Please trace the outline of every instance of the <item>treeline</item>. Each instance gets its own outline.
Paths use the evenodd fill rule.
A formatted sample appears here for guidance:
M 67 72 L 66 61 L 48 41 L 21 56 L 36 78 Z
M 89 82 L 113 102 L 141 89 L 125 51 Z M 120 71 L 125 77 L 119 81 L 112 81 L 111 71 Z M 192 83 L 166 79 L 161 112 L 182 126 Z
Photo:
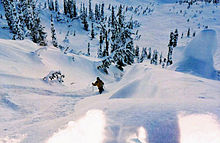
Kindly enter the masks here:
M 71 18 L 80 18 L 83 25 L 84 30 L 91 31 L 89 35 L 91 39 L 98 38 L 99 40 L 99 47 L 97 52 L 97 56 L 103 59 L 101 64 L 97 68 L 101 71 L 108 73 L 108 68 L 112 65 L 114 65 L 122 71 L 125 66 L 133 64 L 135 60 L 139 63 L 144 62 L 144 60 L 150 60 L 150 63 L 156 65 L 160 64 L 163 68 L 172 64 L 173 64 L 172 53 L 173 55 L 173 48 L 177 47 L 178 33 L 177 29 L 173 32 L 170 33 L 170 40 L 168 46 L 168 53 L 167 57 L 163 57 L 162 52 L 160 55 L 157 50 L 151 51 L 151 48 L 148 49 L 148 53 L 146 48 L 142 49 L 141 56 L 139 53 L 139 47 L 134 45 L 134 40 L 140 39 L 141 35 L 138 34 L 138 30 L 135 29 L 141 25 L 137 21 L 133 20 L 133 17 L 127 18 L 128 7 L 122 5 L 116 6 L 109 4 L 107 9 L 111 12 L 110 16 L 105 14 L 105 3 L 96 3 L 94 9 L 92 6 L 92 2 L 93 1 L 89 0 L 88 8 L 85 3 L 81 3 L 79 10 L 74 8 L 71 10 L 67 7 L 71 5 L 69 1 L 66 1 L 66 9 L 64 6 L 64 14 Z M 51 23 L 52 41 L 55 47 L 57 46 L 56 38 L 54 38 L 56 34 L 52 34 L 56 32 L 53 25 L 53 21 L 51 18 Z M 91 46 L 89 41 L 88 46 L 87 55 L 90 56 L 90 48 Z M 69 41 L 66 36 L 64 41 Z M 53 7 L 50 2 L 50 4 L 48 7 Z M 77 5 L 74 0 L 73 5 Z M 72 17 L 70 13 L 75 13 Z M 56 11 L 55 8 L 50 10 Z M 69 50 L 69 47 L 65 48 Z M 70 7 L 76 7 L 72 6 Z
M 178 2 L 179 4 L 186 3 L 188 4 L 188 7 L 186 8 L 191 8 L 189 7 L 195 3 L 200 2 L 210 3 L 217 4 L 219 3 L 219 0 L 179 0 Z
M 99 45 L 97 53 L 97 56 L 102 59 L 101 63 L 97 68 L 101 71 L 108 73 L 108 68 L 112 65 L 114 65 L 121 70 L 123 70 L 125 66 L 133 64 L 135 60 L 140 63 L 146 59 L 150 59 L 150 63 L 157 65 L 158 63 L 162 65 L 162 67 L 171 65 L 173 63 L 172 58 L 173 48 L 176 47 L 178 38 L 178 31 L 172 32 L 170 35 L 170 41 L 168 47 L 168 54 L 166 58 L 165 58 L 155 50 L 151 53 L 151 48 L 147 53 L 146 48 L 144 48 L 140 57 L 139 54 L 139 48 L 137 45 L 135 49 L 134 41 L 140 39 L 141 35 L 137 34 L 139 33 L 137 29 L 140 25 L 135 19 L 134 21 L 132 16 L 128 18 L 128 8 L 124 5 L 116 6 L 109 4 L 107 9 L 104 3 L 96 3 L 94 8 L 92 6 L 92 2 L 93 1 L 89 0 L 88 7 L 85 3 L 81 3 L 78 10 L 76 5 L 77 5 L 75 0 L 63 0 L 64 10 L 63 8 L 63 13 L 61 16 L 58 0 L 49 0 L 44 3 L 44 8 L 48 8 L 52 12 L 50 20 L 51 22 L 51 28 L 52 42 L 53 46 L 62 49 L 66 54 L 71 48 L 59 44 L 58 42 L 54 25 L 54 21 L 53 12 L 54 12 L 62 18 L 68 17 L 72 20 L 76 19 L 81 21 L 83 25 L 84 30 L 90 31 L 89 37 L 93 40 L 95 38 L 99 39 Z M 41 24 L 41 20 L 39 16 L 39 11 L 34 0 L 3 0 L 2 2 L 4 6 L 5 10 L 5 16 L 7 20 L 9 27 L 14 35 L 13 39 L 18 39 L 22 40 L 26 37 L 30 37 L 34 42 L 44 46 L 47 45 L 46 37 L 46 33 L 44 32 L 44 28 Z M 68 43 L 69 41 L 68 36 L 70 32 L 68 31 L 66 36 L 64 42 Z M 90 48 L 91 46 L 89 41 L 88 46 L 88 51 L 87 55 L 90 56 Z M 105 10 L 109 10 L 111 14 L 107 15 Z M 76 34 L 74 30 L 74 36 Z M 59 22 L 59 19 L 56 20 Z

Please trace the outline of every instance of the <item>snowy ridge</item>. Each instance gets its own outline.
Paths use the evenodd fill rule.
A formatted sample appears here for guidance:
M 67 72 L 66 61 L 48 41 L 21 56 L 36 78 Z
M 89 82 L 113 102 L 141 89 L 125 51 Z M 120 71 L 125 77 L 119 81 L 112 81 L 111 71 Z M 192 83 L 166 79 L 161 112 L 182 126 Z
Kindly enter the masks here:
M 216 33 L 215 31 L 210 29 L 211 30 L 204 30 L 199 33 L 195 39 L 193 39 L 185 49 L 183 59 L 176 64 L 176 69 L 177 71 L 186 72 L 199 75 L 203 77 L 215 79 L 217 78 L 217 75 L 214 67 L 214 63 L 213 58 L 215 54 L 216 48 L 217 50 L 217 38 Z
M 219 81 L 213 82 L 212 80 L 204 79 L 181 73 L 177 73 L 169 70 L 161 72 L 161 70 L 154 67 L 150 67 L 147 65 L 138 65 L 130 69 L 125 76 L 132 76 L 137 78 L 130 81 L 129 78 L 125 78 L 118 83 L 116 90 L 106 94 L 88 98 L 77 104 L 76 111 L 81 115 L 86 111 L 90 109 L 98 109 L 104 111 L 107 119 L 110 120 L 106 128 L 107 133 L 105 135 L 107 139 L 107 142 L 125 142 L 129 138 L 130 134 L 135 133 L 139 127 L 144 127 L 149 138 L 144 141 L 149 142 L 159 142 L 164 141 L 167 143 L 178 143 L 182 130 L 179 126 L 181 126 L 179 122 L 182 116 L 192 115 L 193 118 L 188 117 L 193 120 L 194 116 L 204 116 L 207 112 L 214 115 L 206 117 L 211 118 L 215 117 L 219 119 L 219 112 L 218 114 L 219 106 Z M 205 134 L 203 139 L 201 136 L 201 141 L 206 141 L 211 139 L 211 137 Z M 216 130 L 219 135 L 219 122 L 214 121 L 216 124 Z M 186 128 L 190 129 L 190 124 L 184 123 Z M 216 143 L 220 140 L 216 135 Z M 203 124 L 198 123 L 200 127 Z M 195 141 L 199 140 L 193 139 Z

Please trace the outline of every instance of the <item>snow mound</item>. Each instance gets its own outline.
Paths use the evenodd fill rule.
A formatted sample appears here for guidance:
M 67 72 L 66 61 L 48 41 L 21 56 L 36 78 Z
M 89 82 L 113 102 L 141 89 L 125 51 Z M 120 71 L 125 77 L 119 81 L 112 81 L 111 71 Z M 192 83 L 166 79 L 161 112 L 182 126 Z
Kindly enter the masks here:
M 85 116 L 78 120 L 79 121 L 73 122 L 74 121 L 69 122 L 67 128 L 66 128 L 62 130 L 58 130 L 60 131 L 56 133 L 46 142 L 49 143 L 60 143 L 62 142 L 67 143 L 71 143 L 75 142 L 80 143 L 103 143 L 104 141 L 105 135 L 105 130 L 104 130 L 106 125 L 105 116 L 103 112 L 99 110 L 91 110 L 87 112 Z
M 215 69 L 213 65 L 214 65 L 213 58 L 215 52 L 217 48 L 217 36 L 215 31 L 210 29 L 208 29 L 200 32 L 196 38 L 192 40 L 189 44 L 185 49 L 183 59 L 179 61 L 176 65 L 176 71 L 184 72 L 188 73 L 192 73 L 192 74 L 207 78 L 211 78 L 212 79 L 216 78 Z
M 124 87 L 118 91 L 111 97 L 109 98 L 128 98 L 135 94 L 137 89 L 138 89 L 138 87 L 140 83 L 140 81 L 138 80 L 136 81 L 134 81 Z

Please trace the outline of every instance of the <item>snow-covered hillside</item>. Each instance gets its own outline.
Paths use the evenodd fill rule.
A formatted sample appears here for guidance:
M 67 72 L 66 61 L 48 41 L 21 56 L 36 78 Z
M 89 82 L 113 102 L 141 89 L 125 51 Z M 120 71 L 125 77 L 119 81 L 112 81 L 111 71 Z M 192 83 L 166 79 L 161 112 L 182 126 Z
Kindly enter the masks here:
M 64 14 L 63 0 L 59 0 L 60 14 L 50 10 L 44 0 L 38 0 L 36 5 L 42 25 L 47 36 L 44 40 L 48 45 L 43 45 L 33 40 L 33 31 L 26 35 L 23 40 L 16 40 L 16 35 L 9 27 L 5 16 L 6 12 L 0 0 L 0 143 L 113 143 L 220 143 L 220 25 L 220 9 L 219 4 L 207 3 L 198 1 L 189 6 L 188 3 L 176 3 L 176 0 L 113 0 L 109 1 L 99 0 L 92 0 L 92 10 L 95 10 L 96 4 L 100 4 L 99 11 L 105 3 L 103 11 L 106 17 L 100 22 L 88 20 L 88 31 L 86 31 L 83 22 L 83 12 L 80 13 L 81 3 L 85 3 L 85 7 L 89 7 L 89 0 L 76 1 L 78 16 L 71 18 Z M 116 40 L 123 50 L 122 39 L 109 23 L 111 19 L 112 10 L 114 7 L 116 16 L 121 3 L 124 10 L 125 18 L 129 28 L 129 22 L 135 22 L 134 27 L 130 29 L 132 42 L 127 39 L 126 44 L 132 43 L 135 52 L 131 50 L 135 56 L 131 66 L 125 57 L 124 65 L 120 66 L 120 60 L 111 62 L 118 59 L 121 53 L 116 51 L 109 52 L 109 56 L 100 56 L 100 47 L 105 51 L 107 45 L 111 51 L 114 41 L 114 34 L 118 36 Z M 97 87 L 91 86 L 98 76 L 104 81 L 104 92 L 99 94 Z M 174 63 L 170 66 L 165 65 L 168 52 L 168 46 L 173 48 L 172 59 Z M 178 39 L 177 46 L 168 45 L 172 40 L 170 34 L 178 29 Z M 51 15 L 53 20 L 56 39 L 59 46 L 55 46 L 52 32 Z M 107 68 L 108 74 L 97 68 L 109 61 Z M 133 56 L 126 49 L 124 57 Z M 157 62 L 152 60 L 157 52 Z M 146 50 L 147 55 L 144 55 L 142 49 Z M 103 44 L 99 41 L 103 35 Z M 92 39 L 92 28 L 95 34 Z M 149 53 L 153 53 L 149 59 Z

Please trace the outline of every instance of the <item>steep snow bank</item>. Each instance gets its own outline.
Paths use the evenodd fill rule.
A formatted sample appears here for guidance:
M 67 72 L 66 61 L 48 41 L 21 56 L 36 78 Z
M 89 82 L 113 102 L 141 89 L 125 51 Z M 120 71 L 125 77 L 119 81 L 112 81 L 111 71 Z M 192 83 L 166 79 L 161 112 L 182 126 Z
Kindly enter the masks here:
M 220 86 L 219 81 L 211 80 L 173 71 L 163 69 L 150 65 L 140 64 L 133 66 L 127 67 L 123 79 L 113 85 L 107 85 L 108 88 L 112 90 L 107 93 L 99 96 L 90 97 L 79 102 L 76 106 L 76 113 L 79 117 L 89 110 L 94 109 L 102 110 L 105 114 L 107 119 L 107 125 L 106 130 L 107 142 L 127 142 L 129 143 L 140 142 L 141 138 L 138 135 L 137 129 L 143 128 L 145 137 L 145 141 L 151 143 L 159 143 L 163 142 L 168 143 L 180 143 L 181 138 L 181 143 L 185 143 L 190 132 L 192 134 L 191 138 L 198 137 L 200 133 L 205 136 L 199 138 L 195 138 L 192 142 L 204 142 L 208 140 L 213 136 L 209 134 L 214 134 L 219 135 L 220 132 L 218 120 L 220 116 L 219 111 L 219 98 Z M 198 121 L 198 116 L 201 117 L 201 122 L 198 122 L 197 127 L 193 128 L 194 121 Z M 206 135 L 207 131 L 201 126 L 207 124 L 206 128 L 211 133 Z M 216 140 L 211 143 L 217 143 L 220 139 L 217 135 Z M 197 129 L 201 130 L 201 132 L 192 132 Z
M 190 73 L 201 76 L 201 77 L 212 78 L 212 79 L 216 77 L 215 72 L 214 66 L 213 57 L 217 48 L 217 38 L 216 33 L 214 30 L 208 29 L 210 30 L 205 30 L 201 31 L 195 39 L 193 39 L 185 49 L 183 59 L 179 61 L 176 65 L 176 71 L 187 72 L 185 73 Z

